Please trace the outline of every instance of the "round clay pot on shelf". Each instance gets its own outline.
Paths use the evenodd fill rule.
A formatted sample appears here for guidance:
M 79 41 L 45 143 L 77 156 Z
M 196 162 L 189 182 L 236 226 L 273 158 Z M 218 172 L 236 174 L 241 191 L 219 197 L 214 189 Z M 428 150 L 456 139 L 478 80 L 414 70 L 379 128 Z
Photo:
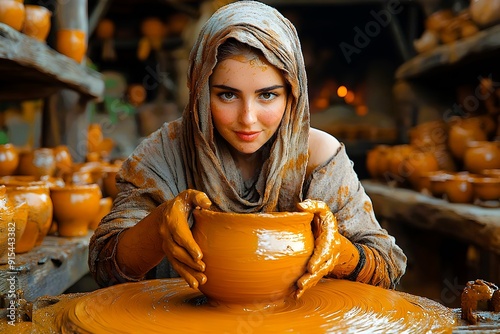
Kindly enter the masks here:
M 25 21 L 22 30 L 23 33 L 40 41 L 45 42 L 48 35 L 50 31 L 51 25 L 51 20 L 52 12 L 45 7 L 39 5 L 29 4 L 25 4 Z
M 421 175 L 425 173 L 439 171 L 439 165 L 437 159 L 432 151 L 427 151 L 415 149 L 403 160 L 403 166 L 406 175 L 411 185 L 415 190 L 420 191 L 425 187 L 421 182 Z
M 456 203 L 469 204 L 473 202 L 473 187 L 472 185 L 473 175 L 468 172 L 458 172 L 456 173 L 451 173 L 447 178 L 444 185 L 445 189 L 445 195 L 447 200 L 451 203 Z
M 403 187 L 408 185 L 408 175 L 404 165 L 404 161 L 408 158 L 414 149 L 414 147 L 408 144 L 393 145 L 388 155 L 388 172 L 384 176 L 387 182 L 394 185 Z
M 46 183 L 38 181 L 39 182 L 17 183 L 12 183 L 6 184 L 7 196 L 14 202 L 18 204 L 26 201 L 28 208 L 28 214 L 26 228 L 20 240 L 16 245 L 16 251 L 21 253 L 29 251 L 34 247 L 40 245 L 50 229 L 52 222 L 53 208 L 48 186 Z
M 49 148 L 35 148 L 37 149 L 26 150 L 20 152 L 20 159 L 18 168 L 17 173 L 19 175 L 31 175 L 39 178 L 46 175 L 53 176 L 55 172 L 56 168 L 56 163 L 54 155 L 53 149 Z
M 6 190 L 5 186 L 0 186 L 0 257 L 3 257 L 7 253 L 8 249 L 9 227 L 11 227 L 12 221 L 14 214 L 14 209 L 12 205 L 8 201 L 6 194 Z
M 484 120 L 474 117 L 466 119 L 458 117 L 456 117 L 451 120 L 450 125 L 448 139 L 448 146 L 453 156 L 462 161 L 469 142 L 474 141 L 483 141 L 487 140 L 486 125 Z
M 51 198 L 54 204 L 54 219 L 57 223 L 59 235 L 64 237 L 83 236 L 88 234 L 89 226 L 98 214 L 100 209 L 100 200 L 102 197 L 101 188 L 96 184 L 88 184 L 86 185 L 66 185 L 63 187 L 57 187 L 51 188 L 50 193 Z
M 314 238 L 311 228 L 312 214 L 303 212 L 283 212 L 250 214 L 238 213 L 226 213 L 197 209 L 193 211 L 194 223 L 192 229 L 193 237 L 200 247 L 206 267 L 207 282 L 199 286 L 199 290 L 214 304 L 245 305 L 255 308 L 257 304 L 272 306 L 283 302 L 293 293 L 297 279 L 306 271 L 306 266 L 314 247 Z
M 472 173 L 480 173 L 486 169 L 496 169 L 500 168 L 500 141 L 470 141 L 468 145 L 464 155 L 464 168 L 468 171 Z
M 476 176 L 473 179 L 473 185 L 474 197 L 477 201 L 477 204 L 481 206 L 492 207 L 496 207 L 500 206 L 500 177 Z
M 19 163 L 19 154 L 18 150 L 14 145 L 10 144 L 4 144 L 0 146 L 0 176 L 9 176 L 13 174 L 18 167 Z
M 24 1 L 14 0 L 0 0 L 0 22 L 5 24 L 9 26 L 18 31 L 21 31 L 25 20 L 25 10 Z
M 446 191 L 445 184 L 447 178 L 451 176 L 450 172 L 449 172 L 441 170 L 439 171 L 431 172 L 424 174 L 428 177 L 429 183 L 429 189 L 432 196 L 441 199 L 444 197 Z

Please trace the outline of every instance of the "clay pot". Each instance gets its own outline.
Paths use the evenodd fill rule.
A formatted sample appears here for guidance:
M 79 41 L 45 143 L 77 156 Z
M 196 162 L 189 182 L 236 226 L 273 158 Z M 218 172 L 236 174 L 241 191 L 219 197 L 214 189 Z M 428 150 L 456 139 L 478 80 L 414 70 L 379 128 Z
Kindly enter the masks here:
M 372 149 L 367 152 L 366 163 L 366 167 L 368 172 L 373 179 L 383 179 L 383 175 L 387 170 L 387 161 L 386 163 L 388 153 L 391 147 L 387 145 L 377 145 Z
M 86 185 L 67 185 L 63 187 L 55 187 L 50 189 L 50 195 L 54 204 L 54 218 L 57 223 L 59 235 L 64 237 L 81 236 L 87 235 L 89 226 L 99 212 L 102 195 L 100 188 L 97 184 L 90 184 Z
M 455 16 L 455 15 L 452 10 L 448 9 L 443 9 L 435 12 L 429 15 L 427 19 L 425 21 L 425 26 L 427 30 L 439 32 L 444 28 L 452 21 Z
M 32 182 L 28 183 L 12 183 L 6 184 L 8 198 L 17 204 L 26 202 L 28 206 L 28 212 L 26 228 L 20 240 L 16 245 L 16 251 L 21 253 L 29 251 L 34 247 L 40 245 L 47 234 L 50 228 L 52 222 L 53 208 L 48 185 L 43 182 Z
M 500 22 L 500 0 L 475 0 L 470 2 L 470 14 L 473 21 L 478 25 L 483 28 L 488 27 Z
M 410 139 L 410 144 L 415 147 L 423 149 L 433 149 L 436 147 L 447 143 L 448 135 L 448 124 L 441 120 L 436 121 L 431 121 L 419 124 L 411 129 L 409 133 Z
M 403 160 L 402 164 L 408 179 L 413 188 L 419 191 L 423 189 L 424 185 L 421 184 L 421 175 L 425 173 L 430 172 L 438 171 L 439 167 L 437 159 L 432 151 L 424 151 L 415 149 Z
M 82 30 L 76 29 L 61 29 L 57 31 L 56 40 L 56 50 L 62 54 L 74 60 L 78 63 L 81 63 L 87 50 L 86 32 Z
M 500 177 L 480 177 L 478 176 L 473 178 L 473 184 L 474 198 L 478 199 L 480 202 L 487 201 L 500 201 Z
M 453 156 L 458 159 L 462 160 L 469 142 L 474 141 L 483 141 L 487 140 L 486 127 L 484 120 L 476 117 L 466 119 L 460 118 L 453 118 L 450 125 L 448 139 L 448 146 Z
M 469 142 L 464 155 L 464 168 L 468 171 L 472 173 L 480 173 L 486 169 L 495 169 L 500 168 L 500 142 L 478 141 Z
M 59 145 L 53 148 L 53 152 L 56 166 L 56 170 L 58 174 L 63 174 L 66 172 L 72 171 L 71 170 L 73 166 L 73 160 L 68 147 L 65 145 Z
M 451 203 L 473 203 L 473 191 L 472 182 L 473 178 L 471 174 L 467 172 L 460 172 L 458 173 L 449 174 L 449 175 L 445 181 L 445 191 L 446 199 Z
M 55 172 L 56 168 L 56 163 L 53 150 L 50 148 L 38 148 L 33 150 L 22 151 L 20 154 L 20 159 L 17 174 L 22 175 L 31 175 L 39 178 L 46 175 L 53 176 Z
M 42 6 L 37 5 L 33 5 L 27 4 L 25 7 L 25 20 L 22 32 L 28 36 L 32 37 L 40 41 L 45 42 L 50 30 L 51 26 L 51 17 L 52 13 L 46 8 Z
M 407 186 L 407 179 L 408 175 L 404 165 L 404 162 L 409 156 L 414 149 L 411 145 L 405 144 L 398 145 L 392 146 L 391 150 L 388 155 L 388 161 L 389 159 L 388 168 L 388 173 L 385 174 L 385 179 L 390 183 L 392 182 L 399 186 Z
M 4 144 L 0 146 L 0 176 L 8 176 L 13 174 L 16 170 L 18 166 L 19 162 L 19 153 L 17 149 L 14 145 L 10 144 Z
M 18 31 L 22 29 L 25 19 L 25 7 L 23 1 L 11 0 L 0 0 L 0 22 L 5 24 L 9 26 Z
M 308 213 L 288 212 L 260 214 L 248 214 L 224 213 L 198 209 L 193 211 L 194 221 L 192 231 L 194 238 L 200 247 L 206 267 L 207 282 L 199 287 L 200 291 L 205 294 L 212 303 L 245 305 L 254 306 L 258 304 L 273 305 L 283 301 L 296 290 L 295 282 L 306 272 L 306 265 L 312 253 L 314 246 L 314 239 L 311 228 L 312 214 Z
M 430 191 L 432 195 L 433 196 L 437 198 L 443 198 L 446 192 L 446 180 L 450 177 L 450 173 L 443 171 L 438 171 L 434 172 L 426 173 L 429 179 L 430 187 Z
M 113 202 L 113 199 L 109 197 L 104 197 L 100 199 L 99 206 L 99 211 L 95 218 L 90 222 L 89 227 L 90 230 L 94 230 L 97 228 L 101 221 L 103 217 L 107 215 L 111 210 Z
M 7 252 L 8 248 L 9 228 L 13 229 L 14 227 L 12 221 L 14 214 L 14 209 L 12 205 L 8 202 L 6 194 L 6 190 L 5 186 L 1 186 L 0 189 L 0 257 L 4 256 Z
M 102 182 L 103 180 L 103 188 L 106 196 L 108 196 L 114 199 L 117 197 L 119 191 L 116 185 L 116 176 L 118 172 L 120 169 L 120 165 L 109 165 L 104 168 L 103 171 L 104 172 Z

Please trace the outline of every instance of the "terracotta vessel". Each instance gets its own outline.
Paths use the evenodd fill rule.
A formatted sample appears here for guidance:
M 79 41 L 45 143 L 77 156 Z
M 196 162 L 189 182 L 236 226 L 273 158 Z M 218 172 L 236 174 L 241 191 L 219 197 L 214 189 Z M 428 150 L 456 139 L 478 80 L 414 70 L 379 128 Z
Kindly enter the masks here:
M 489 177 L 477 176 L 473 178 L 473 184 L 474 198 L 478 199 L 480 202 L 487 201 L 500 201 L 500 177 Z
M 450 176 L 451 174 L 445 171 L 435 171 L 437 172 L 432 172 L 427 174 L 429 178 L 430 188 L 431 195 L 437 198 L 443 198 L 446 192 L 446 181 Z
M 74 60 L 79 63 L 81 63 L 87 50 L 86 32 L 82 30 L 72 29 L 61 29 L 57 31 L 56 42 L 56 47 L 57 51 L 66 56 Z
M 119 191 L 116 185 L 116 176 L 121 166 L 117 165 L 110 165 L 103 168 L 103 172 L 104 172 L 102 181 L 103 183 L 103 187 L 105 195 L 110 197 L 114 200 L 117 196 Z
M 263 305 L 273 305 L 283 302 L 296 288 L 295 283 L 300 276 L 305 273 L 307 262 L 312 253 L 314 246 L 314 240 L 311 228 L 312 214 L 308 213 L 288 212 L 260 214 L 248 214 L 224 213 L 198 209 L 194 211 L 194 224 L 192 230 L 193 235 L 202 251 L 206 269 L 207 282 L 198 288 L 213 304 Z
M 0 257 L 1 257 L 8 253 L 8 248 L 9 228 L 12 229 L 15 227 L 12 222 L 12 219 L 14 215 L 14 209 L 11 203 L 10 204 L 6 195 L 6 190 L 5 186 L 0 186 Z M 13 230 L 10 231 L 14 232 Z
M 415 147 L 425 149 L 430 148 L 434 148 L 437 146 L 442 145 L 447 143 L 448 135 L 448 124 L 440 119 L 436 121 L 431 121 L 422 123 L 412 128 L 409 133 L 410 139 L 410 144 Z
M 5 24 L 9 26 L 18 31 L 22 29 L 25 19 L 25 9 L 23 1 L 11 0 L 0 0 L 0 22 Z
M 0 146 L 0 176 L 8 176 L 13 174 L 16 170 L 18 166 L 19 162 L 19 153 L 17 149 L 14 145 L 10 144 L 4 144 Z
M 50 31 L 51 25 L 51 17 L 52 13 L 47 8 L 42 6 L 36 5 L 27 4 L 25 7 L 25 20 L 22 31 L 23 33 L 40 41 L 45 42 L 46 39 Z
M 56 163 L 53 150 L 50 148 L 39 148 L 35 149 L 20 152 L 20 160 L 18 169 L 16 174 L 23 175 L 31 175 L 39 178 L 46 175 L 53 176 L 55 172 L 56 168 Z
M 104 197 L 100 199 L 99 204 L 99 210 L 97 214 L 94 218 L 90 223 L 88 228 L 91 230 L 95 230 L 97 228 L 101 221 L 104 216 L 108 214 L 111 210 L 113 202 L 112 198 L 108 197 Z
M 31 182 L 29 183 L 11 183 L 6 185 L 7 191 L 7 196 L 14 202 L 18 204 L 24 202 L 28 204 L 28 214 L 26 228 L 20 240 L 16 245 L 16 251 L 21 253 L 29 251 L 34 247 L 40 245 L 47 234 L 52 223 L 53 208 L 48 185 L 43 182 Z
M 467 172 L 461 172 L 457 173 L 450 174 L 445 181 L 445 191 L 446 199 L 451 203 L 472 203 L 474 194 L 472 185 L 473 175 Z
M 410 155 L 415 148 L 408 144 L 401 144 L 399 145 L 392 146 L 391 150 L 388 156 L 388 172 L 384 174 L 386 181 L 390 183 L 394 183 L 399 186 L 407 186 L 408 181 L 407 176 L 408 178 L 407 170 L 405 169 L 404 162 Z
M 418 149 L 414 149 L 402 162 L 403 168 L 412 187 L 419 191 L 423 189 L 424 185 L 421 184 L 421 175 L 425 173 L 430 172 L 438 171 L 439 167 L 437 159 L 432 151 L 425 151 Z
M 57 223 L 59 235 L 65 237 L 80 236 L 87 235 L 89 226 L 99 212 L 102 195 L 100 188 L 97 184 L 90 184 L 86 185 L 67 185 L 63 187 L 55 187 L 50 190 L 51 197 L 54 204 L 54 218 Z
M 366 163 L 366 167 L 372 179 L 377 179 L 382 180 L 384 174 L 387 170 L 387 156 L 391 147 L 387 145 L 377 145 L 372 149 L 367 152 Z
M 59 145 L 52 149 L 54 150 L 53 151 L 56 168 L 56 174 L 59 175 L 63 175 L 64 173 L 68 173 L 72 170 L 73 166 L 73 159 L 69 151 L 69 148 L 65 145 Z
M 483 141 L 487 140 L 486 127 L 485 121 L 477 117 L 473 117 L 467 119 L 455 118 L 451 121 L 448 139 L 448 147 L 455 158 L 462 160 L 469 142 L 476 141 Z
M 480 173 L 486 169 L 496 169 L 500 168 L 500 141 L 495 142 L 485 141 L 474 141 L 469 143 L 464 155 L 464 168 L 472 173 Z

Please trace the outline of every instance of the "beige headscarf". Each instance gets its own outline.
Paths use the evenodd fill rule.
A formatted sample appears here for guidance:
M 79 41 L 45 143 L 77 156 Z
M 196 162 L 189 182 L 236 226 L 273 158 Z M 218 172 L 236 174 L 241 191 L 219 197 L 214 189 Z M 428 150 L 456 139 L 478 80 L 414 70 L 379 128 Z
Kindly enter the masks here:
M 224 211 L 243 212 L 274 211 L 294 211 L 296 203 L 302 199 L 302 188 L 305 177 L 308 153 L 309 113 L 306 73 L 299 39 L 294 26 L 274 8 L 256 1 L 239 1 L 220 8 L 205 24 L 191 52 L 188 76 L 188 83 L 190 91 L 190 101 L 183 114 L 183 146 L 188 188 L 198 189 L 208 194 L 215 206 Z M 268 61 L 282 71 L 290 87 L 290 92 L 285 112 L 280 126 L 268 154 L 268 159 L 263 166 L 255 186 L 247 190 L 239 171 L 224 145 L 218 145 L 213 132 L 210 109 L 209 78 L 216 64 L 217 48 L 229 38 L 233 38 L 261 50 Z

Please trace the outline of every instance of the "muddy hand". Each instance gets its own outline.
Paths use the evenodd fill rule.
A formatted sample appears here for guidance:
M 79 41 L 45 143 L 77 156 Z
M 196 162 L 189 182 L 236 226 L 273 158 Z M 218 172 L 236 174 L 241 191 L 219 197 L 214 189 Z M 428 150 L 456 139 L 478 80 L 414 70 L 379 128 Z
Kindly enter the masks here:
M 339 254 L 339 249 L 341 244 L 340 235 L 338 231 L 336 218 L 325 203 L 321 201 L 310 200 L 308 199 L 298 204 L 299 210 L 309 212 L 314 214 L 313 226 L 313 230 L 315 237 L 315 247 L 312 255 L 307 265 L 307 271 L 297 282 L 298 289 L 295 294 L 296 299 L 300 298 L 306 290 L 316 285 L 319 280 L 333 270 L 338 260 Z
M 163 239 L 162 247 L 168 260 L 179 275 L 184 278 L 191 288 L 197 289 L 199 285 L 204 284 L 207 279 L 204 273 L 205 265 L 202 259 L 203 254 L 194 239 L 188 223 L 188 218 L 192 210 L 198 206 L 202 208 L 210 208 L 211 202 L 205 193 L 195 190 L 189 189 L 182 192 L 170 201 L 164 203 L 163 216 L 163 220 L 160 224 L 160 233 Z

